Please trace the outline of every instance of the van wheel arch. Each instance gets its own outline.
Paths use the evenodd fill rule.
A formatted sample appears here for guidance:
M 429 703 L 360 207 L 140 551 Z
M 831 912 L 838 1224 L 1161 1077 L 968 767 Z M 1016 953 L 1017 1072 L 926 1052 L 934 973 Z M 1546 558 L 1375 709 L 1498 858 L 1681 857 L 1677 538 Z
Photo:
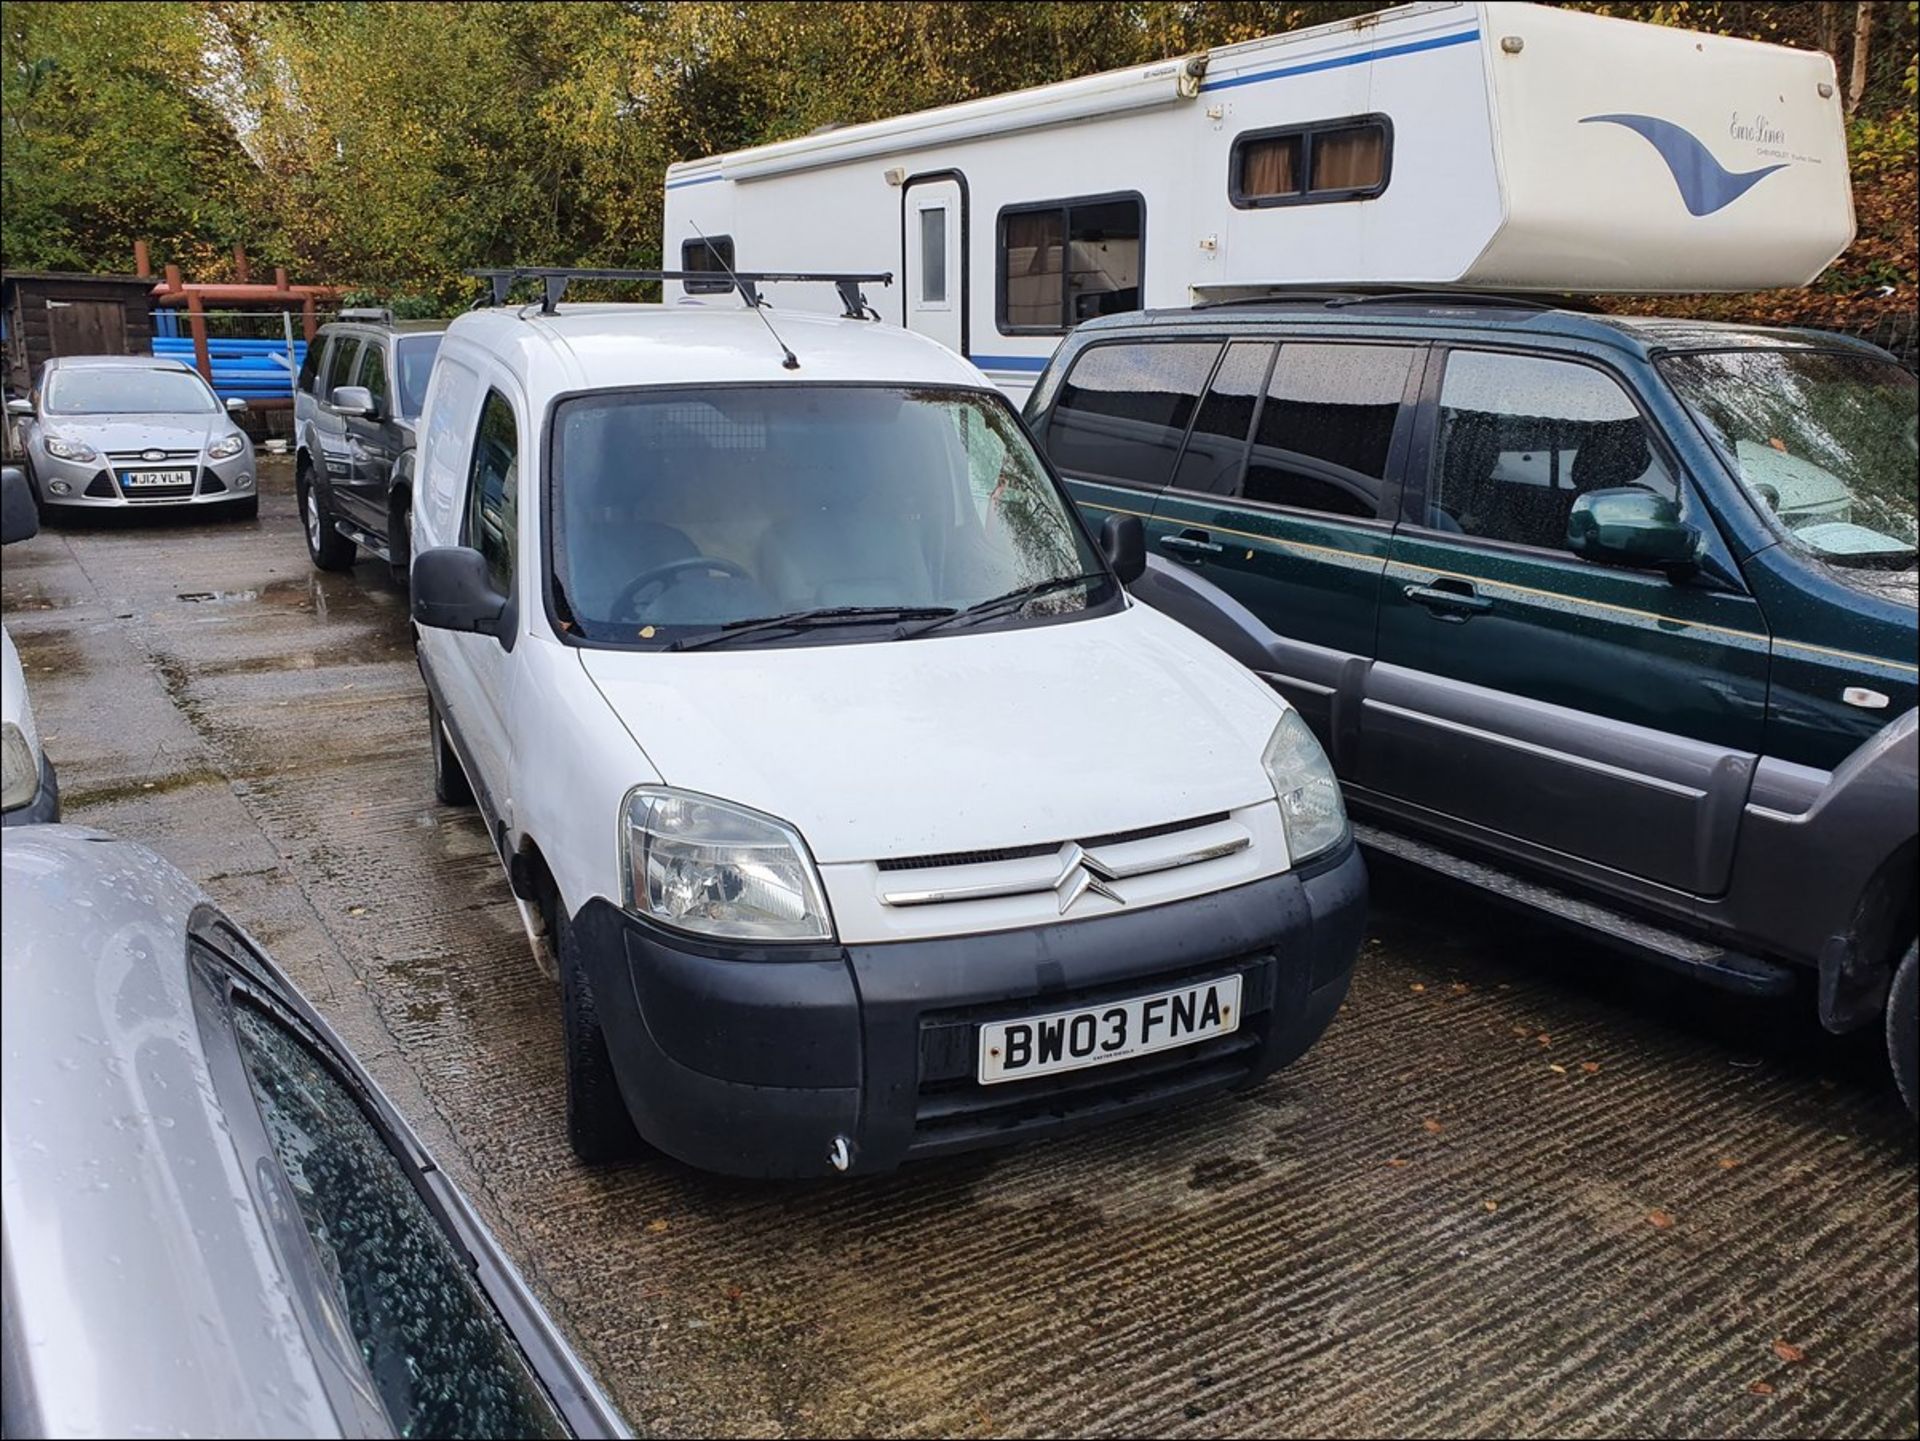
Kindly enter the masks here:
M 1865 884 L 1846 933 L 1832 938 L 1820 957 L 1819 1000 L 1821 1022 L 1830 1032 L 1843 1033 L 1879 1021 L 1887 1004 L 1889 986 L 1920 925 L 1920 890 L 1914 883 L 1915 866 L 1920 863 L 1920 838 L 1909 837 L 1888 855 Z

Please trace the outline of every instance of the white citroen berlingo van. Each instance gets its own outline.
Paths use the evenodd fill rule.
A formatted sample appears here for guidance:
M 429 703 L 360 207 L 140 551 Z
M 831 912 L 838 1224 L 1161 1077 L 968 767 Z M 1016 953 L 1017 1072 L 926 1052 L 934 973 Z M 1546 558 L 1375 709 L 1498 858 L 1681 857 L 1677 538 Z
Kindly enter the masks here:
M 478 803 L 540 955 L 559 969 L 571 1142 L 583 1160 L 614 1160 L 644 1141 L 699 1168 L 760 1177 L 883 1171 L 908 1159 L 1064 1129 L 1262 1080 L 1320 1036 L 1345 992 L 1362 931 L 1366 881 L 1326 756 L 1288 704 L 1226 655 L 1125 592 L 1145 563 L 1138 519 L 1113 517 L 1096 543 L 1003 397 L 973 366 L 933 341 L 874 322 L 853 284 L 844 318 L 763 310 L 752 275 L 735 278 L 745 306 L 559 305 L 565 271 L 496 276 L 496 296 L 529 274 L 546 282 L 545 303 L 475 310 L 451 323 L 432 372 L 419 445 L 412 586 L 439 798 Z

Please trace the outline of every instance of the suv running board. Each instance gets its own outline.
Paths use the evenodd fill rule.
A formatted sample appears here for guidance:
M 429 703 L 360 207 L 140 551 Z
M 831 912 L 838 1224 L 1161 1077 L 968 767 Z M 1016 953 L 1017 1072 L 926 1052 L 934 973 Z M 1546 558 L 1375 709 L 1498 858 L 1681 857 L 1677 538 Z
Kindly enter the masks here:
M 335 530 L 352 541 L 360 548 L 382 560 L 391 563 L 392 558 L 386 543 L 367 532 L 344 521 L 335 521 Z
M 1754 996 L 1785 995 L 1798 984 L 1794 969 L 1786 965 L 1733 952 L 1475 860 L 1467 859 L 1423 841 L 1373 826 L 1354 823 L 1355 838 L 1366 848 L 1473 886 L 1496 899 L 1578 927 L 1599 939 L 1661 966 L 1722 989 Z

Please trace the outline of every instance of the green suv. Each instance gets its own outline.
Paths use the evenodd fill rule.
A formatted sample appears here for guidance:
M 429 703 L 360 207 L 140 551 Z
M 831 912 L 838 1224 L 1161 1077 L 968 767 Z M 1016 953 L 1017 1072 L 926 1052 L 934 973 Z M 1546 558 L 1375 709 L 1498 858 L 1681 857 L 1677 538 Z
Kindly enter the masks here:
M 1578 313 L 1498 296 L 1320 294 L 1099 319 L 1070 334 L 1030 395 L 1026 419 L 1090 518 L 1140 516 L 1154 560 L 1135 592 L 1225 647 L 1295 702 L 1332 756 L 1361 838 L 1371 846 L 1592 929 L 1654 960 L 1749 994 L 1783 992 L 1813 971 L 1822 1021 L 1835 1031 L 1885 1023 L 1896 1077 L 1911 1107 L 1916 1096 L 1916 385 L 1914 375 L 1876 347 L 1829 334 Z

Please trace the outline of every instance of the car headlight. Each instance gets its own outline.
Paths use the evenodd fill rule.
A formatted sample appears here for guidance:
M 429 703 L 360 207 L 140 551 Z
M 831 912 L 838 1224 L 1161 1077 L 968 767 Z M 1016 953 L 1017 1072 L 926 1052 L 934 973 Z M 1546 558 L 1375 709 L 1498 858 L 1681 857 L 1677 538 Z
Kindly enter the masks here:
M 49 454 L 60 459 L 78 462 L 90 462 L 98 458 L 98 452 L 92 447 L 80 442 L 66 440 L 56 436 L 49 435 L 45 439 L 45 444 Z
M 228 458 L 240 453 L 248 444 L 247 436 L 239 433 L 233 433 L 212 442 L 207 448 L 207 458 L 216 460 Z
M 636 913 L 681 930 L 738 940 L 781 941 L 830 940 L 834 932 L 817 874 L 798 832 L 774 818 L 712 798 L 659 787 L 638 787 L 626 797 L 621 827 L 627 906 Z
M 1290 858 L 1295 865 L 1340 845 L 1348 836 L 1348 822 L 1336 777 L 1325 752 L 1298 712 L 1290 708 L 1284 713 L 1264 751 L 1262 761 L 1278 800 Z
M 39 788 L 39 762 L 22 729 L 11 721 L 0 724 L 0 810 L 12 810 L 25 805 L 33 799 Z

